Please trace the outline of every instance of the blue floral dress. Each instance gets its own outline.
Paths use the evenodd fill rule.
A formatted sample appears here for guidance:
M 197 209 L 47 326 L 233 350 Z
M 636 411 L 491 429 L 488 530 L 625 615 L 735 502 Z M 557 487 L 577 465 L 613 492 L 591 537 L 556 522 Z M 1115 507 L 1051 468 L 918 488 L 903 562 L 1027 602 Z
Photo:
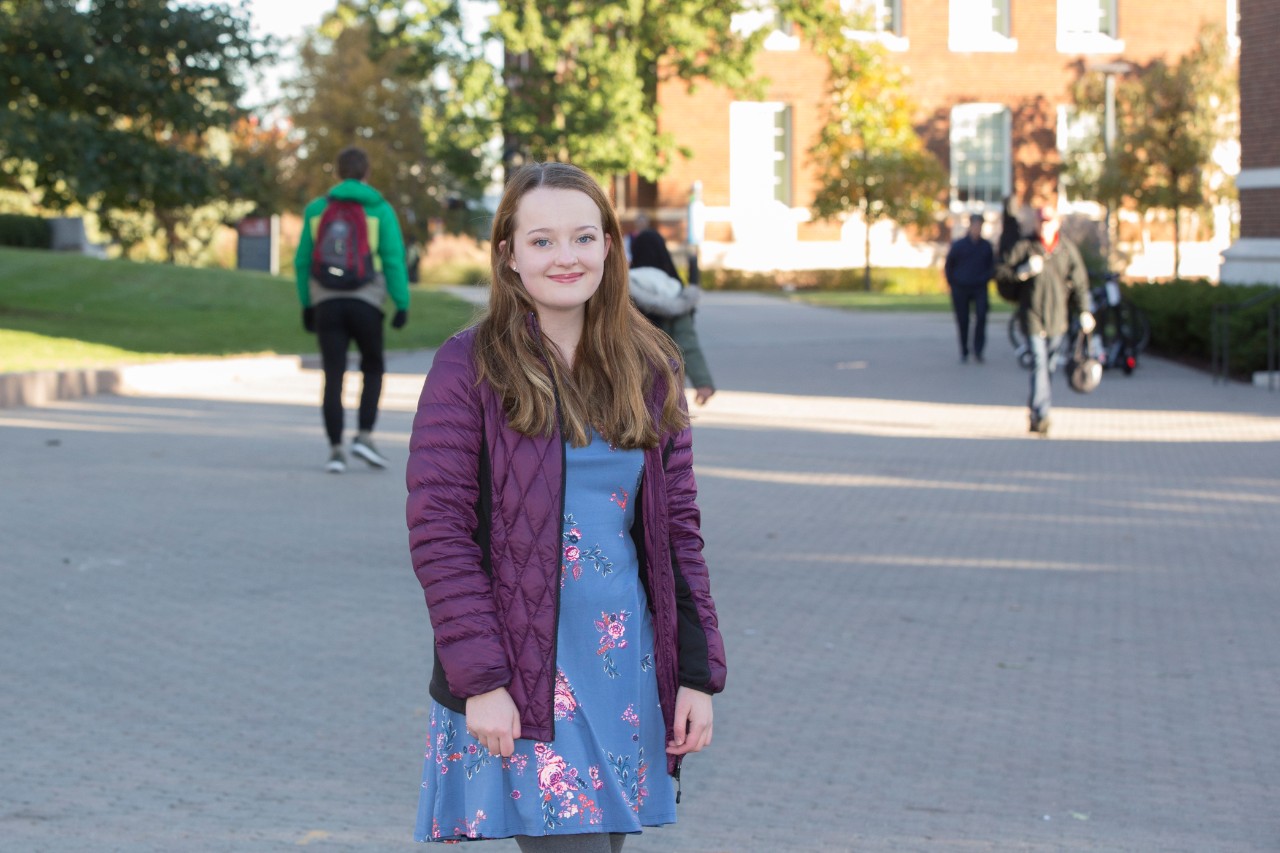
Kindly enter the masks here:
M 653 664 L 653 628 L 631 535 L 644 452 L 614 449 L 595 433 L 584 448 L 568 447 L 554 715 L 555 739 L 549 743 L 517 739 L 512 758 L 493 757 L 466 732 L 465 717 L 433 702 L 415 834 L 416 841 L 446 841 L 601 832 L 630 833 L 675 821 L 674 784 L 666 772 L 665 733 Z

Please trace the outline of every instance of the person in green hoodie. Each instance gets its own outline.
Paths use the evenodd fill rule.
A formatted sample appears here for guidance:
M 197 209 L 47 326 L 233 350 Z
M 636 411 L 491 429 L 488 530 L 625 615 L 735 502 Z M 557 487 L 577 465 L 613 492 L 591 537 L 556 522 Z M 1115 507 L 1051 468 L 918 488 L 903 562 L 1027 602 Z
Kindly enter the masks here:
M 366 181 L 370 170 L 369 158 L 361 148 L 347 147 L 335 161 L 340 182 L 325 195 L 312 200 L 305 209 L 295 264 L 297 292 L 301 303 L 304 329 L 317 335 L 324 375 L 322 414 L 331 449 L 325 469 L 334 474 L 347 470 L 342 438 L 345 416 L 342 403 L 342 388 L 349 346 L 354 341 L 361 356 L 362 387 L 358 418 L 358 432 L 351 445 L 351 453 L 373 467 L 383 469 L 389 462 L 375 447 L 371 435 L 376 419 L 384 372 L 383 305 L 389 295 L 396 309 L 391 324 L 396 330 L 406 325 L 410 301 L 405 250 L 400 226 L 393 207 Z M 329 289 L 311 274 L 312 255 L 321 219 L 330 198 L 360 202 L 365 211 L 374 278 L 354 289 Z

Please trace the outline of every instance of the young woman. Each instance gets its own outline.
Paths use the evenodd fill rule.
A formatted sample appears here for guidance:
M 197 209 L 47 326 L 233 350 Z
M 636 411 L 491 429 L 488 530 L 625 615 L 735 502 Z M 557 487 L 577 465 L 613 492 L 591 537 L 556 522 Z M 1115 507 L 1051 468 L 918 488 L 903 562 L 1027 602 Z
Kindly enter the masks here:
M 688 419 L 678 352 L 630 303 L 619 222 L 601 188 L 571 164 L 529 164 L 511 178 L 496 214 L 492 237 L 492 290 L 487 316 L 441 346 L 425 383 L 413 429 L 407 475 L 410 549 L 433 625 L 435 650 L 430 727 L 415 838 L 422 841 L 515 837 L 523 851 L 618 851 L 626 834 L 674 821 L 680 761 L 712 741 L 712 695 L 723 688 L 726 662 L 702 552 Z

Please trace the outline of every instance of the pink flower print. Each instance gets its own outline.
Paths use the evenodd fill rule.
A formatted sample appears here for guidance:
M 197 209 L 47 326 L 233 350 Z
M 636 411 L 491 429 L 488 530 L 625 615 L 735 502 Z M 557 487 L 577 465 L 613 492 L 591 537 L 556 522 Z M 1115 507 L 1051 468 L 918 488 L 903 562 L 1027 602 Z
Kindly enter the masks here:
M 562 670 L 557 669 L 554 697 L 554 717 L 555 721 L 568 720 L 572 721 L 578 704 L 571 688 Z
M 640 724 L 640 720 L 632 705 L 628 705 L 628 706 L 621 715 L 622 720 L 628 723 L 634 727 L 638 727 Z
M 510 795 L 513 800 L 519 800 L 521 796 L 521 792 L 517 789 L 512 791 Z
M 486 813 L 482 810 L 477 810 L 475 819 L 472 821 L 463 820 L 461 824 L 455 829 L 455 834 L 462 835 L 474 839 L 479 837 L 479 826 L 487 817 Z
M 600 777 L 600 770 L 598 765 L 594 765 L 589 768 L 589 774 L 593 788 L 596 790 L 600 790 L 603 788 L 604 784 Z
M 627 644 L 626 640 L 622 638 L 625 632 L 625 622 L 630 616 L 629 611 L 620 611 L 616 613 L 602 612 L 602 618 L 594 622 L 596 628 L 601 633 L 597 655 L 602 657 L 606 674 L 613 679 L 619 677 L 619 672 L 610 652 L 615 649 L 626 648 Z
M 555 795 L 560 795 L 568 791 L 569 781 L 565 760 L 553 751 L 548 744 L 538 742 L 535 746 L 535 753 L 538 758 L 538 780 L 540 788 Z
M 621 510 L 625 512 L 627 506 L 629 501 L 629 493 L 624 489 L 620 489 L 621 495 L 622 495 L 620 499 L 617 492 L 611 493 L 611 501 L 618 505 Z
M 542 793 L 541 806 L 544 824 L 549 829 L 556 827 L 568 818 L 581 815 L 580 821 L 599 822 L 600 811 L 592 801 L 578 792 L 587 788 L 587 782 L 579 778 L 577 770 L 568 766 L 563 757 L 559 755 L 546 743 L 536 743 L 534 749 L 538 765 L 537 773 L 539 788 Z
M 561 536 L 564 543 L 562 565 L 561 585 L 563 585 L 566 574 L 571 574 L 575 580 L 580 579 L 582 572 L 581 560 L 582 556 L 577 543 L 581 541 L 582 535 L 580 530 L 575 524 L 572 513 L 564 515 L 565 532 Z

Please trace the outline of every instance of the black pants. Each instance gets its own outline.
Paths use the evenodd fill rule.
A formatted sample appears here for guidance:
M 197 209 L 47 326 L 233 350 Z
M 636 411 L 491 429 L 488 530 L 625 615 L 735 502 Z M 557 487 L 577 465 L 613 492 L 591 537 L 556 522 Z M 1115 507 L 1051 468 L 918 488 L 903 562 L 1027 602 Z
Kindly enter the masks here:
M 350 343 L 354 340 L 361 356 L 360 368 L 363 378 L 358 424 L 361 431 L 372 431 L 376 419 L 384 372 L 384 350 L 383 313 L 368 303 L 355 298 L 340 298 L 320 302 L 315 307 L 316 327 L 324 374 L 323 413 L 325 428 L 331 445 L 340 445 L 344 424 L 344 411 L 342 401 L 342 388 Z
M 958 327 L 961 354 L 967 357 L 970 351 L 969 344 L 969 332 L 970 306 L 973 305 L 975 325 L 972 348 L 975 355 L 981 359 L 984 351 L 986 323 L 988 310 L 988 286 L 985 282 L 980 285 L 972 285 L 956 284 L 951 286 L 951 297 Z

